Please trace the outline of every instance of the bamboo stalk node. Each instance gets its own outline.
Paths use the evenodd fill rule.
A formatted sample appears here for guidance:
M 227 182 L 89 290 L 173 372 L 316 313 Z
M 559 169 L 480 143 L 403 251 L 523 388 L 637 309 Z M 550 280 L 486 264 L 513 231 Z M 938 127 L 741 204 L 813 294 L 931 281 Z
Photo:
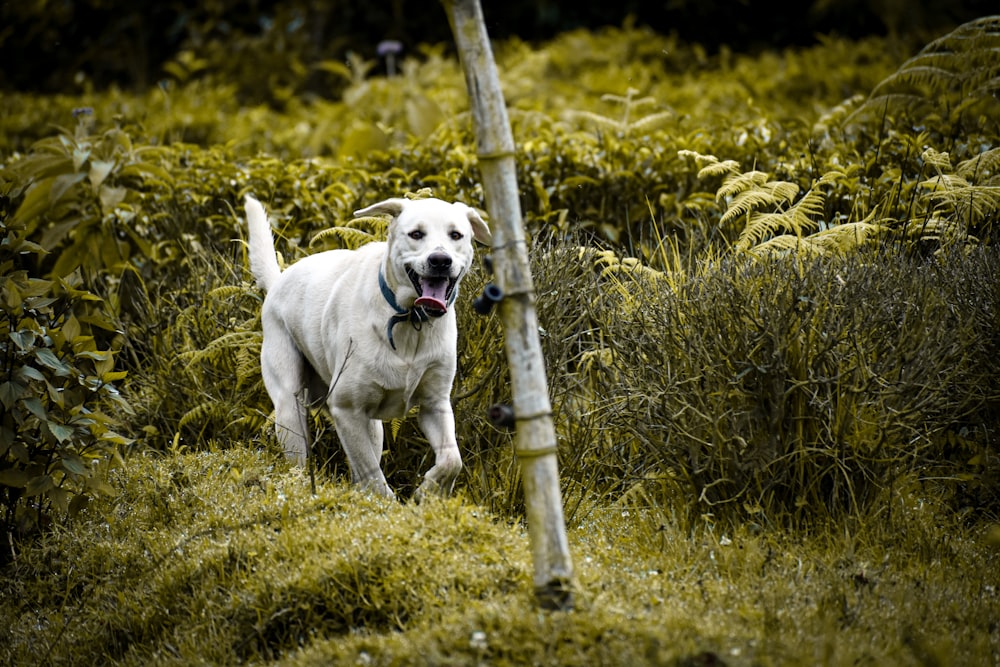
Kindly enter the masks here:
M 531 459 L 549 455 L 556 455 L 558 451 L 557 447 L 553 446 L 536 449 L 527 449 L 515 447 L 515 455 L 520 459 Z
M 515 157 L 515 151 L 510 150 L 508 151 L 501 151 L 477 153 L 477 158 L 481 161 L 501 160 L 502 159 Z

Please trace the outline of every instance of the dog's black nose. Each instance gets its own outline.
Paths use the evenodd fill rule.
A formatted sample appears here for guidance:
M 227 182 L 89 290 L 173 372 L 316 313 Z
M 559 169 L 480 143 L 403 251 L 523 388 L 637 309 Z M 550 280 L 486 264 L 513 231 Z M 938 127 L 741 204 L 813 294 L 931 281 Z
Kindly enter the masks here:
M 427 259 L 427 263 L 430 269 L 438 271 L 443 271 L 449 269 L 452 264 L 452 257 L 446 253 L 440 252 L 434 252 L 429 255 Z

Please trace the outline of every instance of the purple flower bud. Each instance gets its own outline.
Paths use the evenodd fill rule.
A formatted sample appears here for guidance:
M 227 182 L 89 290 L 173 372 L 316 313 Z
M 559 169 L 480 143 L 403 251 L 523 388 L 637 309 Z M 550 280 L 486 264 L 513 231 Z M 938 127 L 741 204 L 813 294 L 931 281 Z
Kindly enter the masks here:
M 383 40 L 377 44 L 376 51 L 379 57 L 384 57 L 390 55 L 395 55 L 401 53 L 403 49 L 403 46 L 401 42 L 397 40 Z

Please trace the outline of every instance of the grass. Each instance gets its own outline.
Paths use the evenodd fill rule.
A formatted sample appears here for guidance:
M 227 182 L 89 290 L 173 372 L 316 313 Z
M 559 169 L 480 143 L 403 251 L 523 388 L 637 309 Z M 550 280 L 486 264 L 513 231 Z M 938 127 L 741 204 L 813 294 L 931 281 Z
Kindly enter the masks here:
M 5 665 L 84 664 L 465 665 L 469 664 L 612 665 L 725 665 L 995 664 L 1000 657 L 999 602 L 995 536 L 956 524 L 950 514 L 921 498 L 917 484 L 896 486 L 888 513 L 867 523 L 794 534 L 749 523 L 724 533 L 707 518 L 686 531 L 664 513 L 634 500 L 580 510 L 568 528 L 576 570 L 575 611 L 541 612 L 534 603 L 527 536 L 522 525 L 500 519 L 461 497 L 421 504 L 388 502 L 359 494 L 340 479 L 320 479 L 314 496 L 307 477 L 270 451 L 236 448 L 226 451 L 137 456 L 113 476 L 116 496 L 95 502 L 73 522 L 21 552 L 0 584 L 0 657 Z

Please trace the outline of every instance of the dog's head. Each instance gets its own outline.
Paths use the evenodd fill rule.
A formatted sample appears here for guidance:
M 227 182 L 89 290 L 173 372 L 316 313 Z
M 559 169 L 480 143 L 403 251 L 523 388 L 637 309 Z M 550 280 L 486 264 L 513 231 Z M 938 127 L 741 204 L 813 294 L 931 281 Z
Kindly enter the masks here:
M 440 316 L 446 313 L 460 282 L 470 267 L 474 257 L 473 239 L 489 245 L 491 238 L 490 231 L 476 210 L 462 203 L 451 203 L 436 199 L 415 199 L 391 198 L 355 212 L 355 216 L 387 214 L 393 218 L 388 231 L 388 250 L 383 269 L 399 305 L 404 308 L 421 307 L 431 316 Z

